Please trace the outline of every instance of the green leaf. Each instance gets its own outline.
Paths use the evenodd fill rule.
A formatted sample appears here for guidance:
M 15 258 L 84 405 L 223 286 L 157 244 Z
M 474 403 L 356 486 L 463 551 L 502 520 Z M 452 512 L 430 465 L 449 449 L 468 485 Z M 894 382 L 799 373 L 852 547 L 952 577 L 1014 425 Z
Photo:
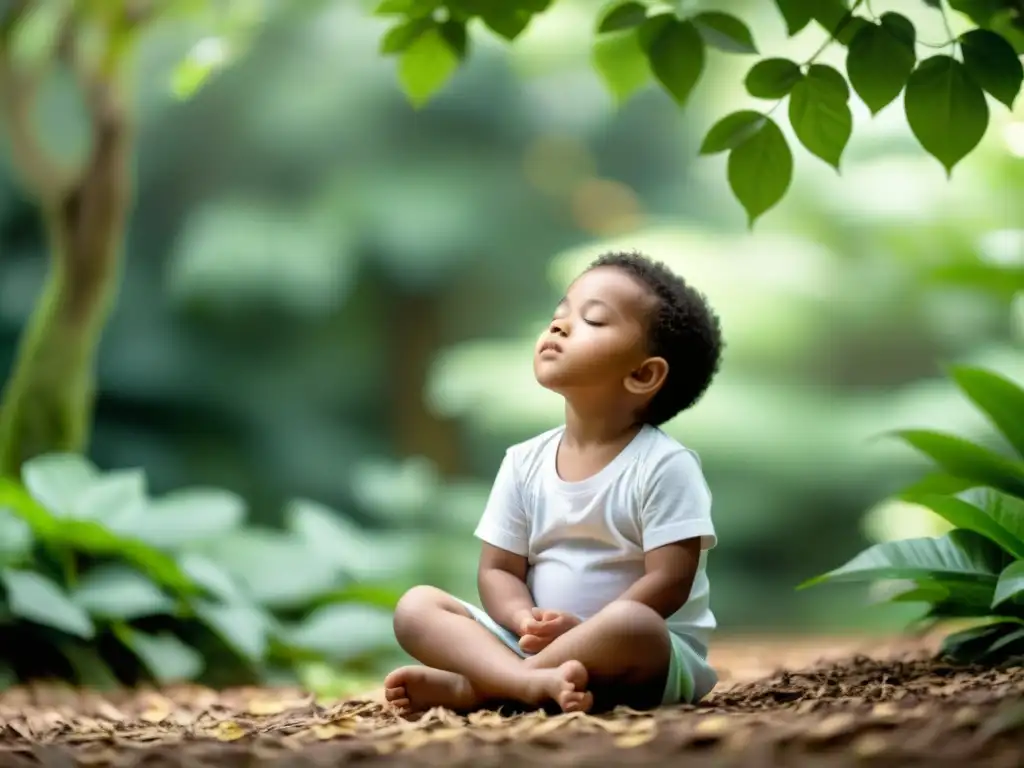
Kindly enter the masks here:
M 850 43 L 847 54 L 846 67 L 851 86 L 874 115 L 894 100 L 904 88 L 916 62 L 916 54 L 912 43 L 908 45 L 905 41 L 897 37 L 884 25 L 869 24 L 860 30 Z
M 812 18 L 816 21 L 838 42 L 843 45 L 848 45 L 856 34 L 865 26 L 870 23 L 866 19 L 854 15 L 852 11 L 843 0 L 817 0 L 812 7 Z
M 972 487 L 973 483 L 969 480 L 950 476 L 939 472 L 926 475 L 897 493 L 895 497 L 906 500 L 912 500 L 916 497 L 928 494 L 935 494 L 954 495 Z
M 988 106 L 982 89 L 972 78 L 963 64 L 947 55 L 936 55 L 920 62 L 908 79 L 904 99 L 905 112 L 911 129 L 921 146 L 941 163 L 950 177 L 955 166 L 978 145 L 985 133 L 989 118 Z
M 954 10 L 965 15 L 981 27 L 988 26 L 995 14 L 1002 10 L 1005 4 L 1004 0 L 949 0 L 949 6 Z
M 972 531 L 987 538 L 1015 557 L 1024 559 L 1024 502 L 1009 497 L 993 495 L 994 499 L 983 498 L 981 504 L 977 506 L 964 500 L 955 497 L 939 495 L 926 495 L 913 500 L 913 502 L 926 506 L 955 527 Z
M 916 43 L 916 29 L 911 21 L 906 17 L 898 13 L 889 11 L 882 14 L 880 18 L 881 26 L 899 41 L 900 41 L 913 50 Z
M 886 596 L 885 602 L 919 602 L 932 604 L 931 616 L 982 616 L 990 614 L 993 589 L 991 583 L 978 584 L 969 581 L 957 580 L 942 581 L 930 579 L 917 579 L 909 582 L 909 586 Z
M 1010 648 L 1024 639 L 1024 628 L 1018 628 L 1015 630 L 1003 635 L 992 643 L 989 647 L 985 655 L 988 658 L 1004 653 L 1010 650 Z M 1019 652 L 1011 654 L 1019 656 Z
M 973 662 L 984 656 L 995 641 L 1019 629 L 1019 625 L 1008 623 L 995 623 L 972 627 L 950 635 L 944 638 L 940 648 L 940 652 L 961 662 Z
M 74 680 L 79 686 L 96 691 L 104 691 L 115 690 L 122 686 L 114 673 L 95 647 L 83 644 L 76 641 L 69 640 L 56 643 L 57 650 L 66 658 L 73 670 Z
M 914 448 L 930 458 L 949 475 L 973 481 L 977 485 L 990 486 L 1014 496 L 1024 496 L 1024 464 L 1006 458 L 961 438 L 925 430 L 904 430 L 894 433 Z
M 380 46 L 380 53 L 385 55 L 403 52 L 425 32 L 429 29 L 436 26 L 431 18 L 415 18 L 398 23 L 389 29 L 382 38 Z
M 592 52 L 593 65 L 618 105 L 622 105 L 635 93 L 651 81 L 651 71 L 645 52 L 641 46 L 637 31 L 633 29 L 603 34 L 595 40 Z
M 991 605 L 993 609 L 1002 604 L 1017 598 L 1024 592 L 1024 560 L 1019 560 L 1010 564 L 1000 573 Z
M 285 634 L 288 644 L 306 651 L 318 653 L 337 662 L 348 662 L 376 652 L 391 650 L 396 647 L 393 630 L 393 618 L 390 612 L 360 604 L 332 604 L 316 609 L 302 622 Z
M 710 11 L 696 14 L 691 20 L 706 43 L 711 46 L 726 52 L 752 54 L 758 53 L 752 34 L 748 26 L 740 19 L 730 14 L 714 11 Z
M 692 22 L 673 20 L 663 23 L 661 29 L 652 39 L 647 49 L 648 57 L 653 74 L 680 106 L 685 105 L 693 89 L 699 80 L 704 68 L 705 60 L 705 49 L 703 39 Z
M 22 466 L 21 479 L 26 489 L 36 501 L 54 515 L 61 516 L 69 516 L 75 501 L 100 475 L 99 470 L 88 460 L 76 454 L 58 453 L 42 455 L 29 460 Z
M 94 625 L 85 611 L 71 600 L 57 583 L 38 573 L 22 570 L 4 569 L 0 574 L 7 595 L 10 611 L 20 618 L 53 628 L 84 639 L 91 639 L 95 634 Z
M 1024 267 L 1011 264 L 988 264 L 978 263 L 944 265 L 934 269 L 927 275 L 929 279 L 937 283 L 978 290 L 997 295 L 1002 298 L 1009 299 L 1024 290 Z
M 194 583 L 214 597 L 226 602 L 234 602 L 241 601 L 246 597 L 238 584 L 229 572 L 209 558 L 197 553 L 189 552 L 180 556 L 178 562 L 180 568 Z
M 99 522 L 115 521 L 140 514 L 146 507 L 147 499 L 145 475 L 140 469 L 113 471 L 99 477 L 83 490 L 71 503 L 70 516 L 79 519 L 95 520 Z
M 381 0 L 374 10 L 372 14 L 382 16 L 392 15 L 415 16 L 421 16 L 428 15 L 441 5 L 441 0 Z
M 260 663 L 266 655 L 272 622 L 268 614 L 257 606 L 238 603 L 231 604 L 200 601 L 195 606 L 197 615 L 205 623 L 230 647 L 242 656 L 254 663 Z
M 16 672 L 10 665 L 0 660 L 0 693 L 18 684 L 19 679 Z
M 921 579 L 935 581 L 970 581 L 993 589 L 1007 558 L 1001 550 L 981 535 L 965 530 L 954 530 L 945 536 L 936 538 L 925 537 L 880 543 L 866 549 L 839 568 L 804 582 L 799 588 L 826 582 L 859 582 L 886 579 Z
M 73 602 L 93 616 L 101 619 L 130 621 L 142 617 L 173 613 L 175 604 L 162 590 L 146 577 L 134 569 L 119 565 L 104 565 L 92 569 L 85 574 L 70 596 Z
M 760 61 L 751 68 L 746 76 L 744 83 L 748 93 L 756 98 L 769 99 L 780 99 L 788 95 L 794 86 L 803 76 L 799 66 L 793 61 L 783 58 L 770 58 Z
M 763 113 L 751 110 L 741 110 L 724 116 L 710 128 L 703 141 L 699 151 L 700 155 L 710 155 L 733 149 L 741 144 L 760 130 L 763 126 L 767 118 Z
M 169 632 L 154 634 L 143 633 L 123 624 L 114 626 L 114 632 L 119 641 L 132 651 L 149 671 L 158 684 L 166 685 L 170 683 L 192 681 L 199 677 L 204 669 L 205 663 L 201 654 Z
M 459 67 L 460 61 L 458 54 L 437 26 L 420 34 L 403 52 L 399 64 L 399 79 L 406 94 L 413 106 L 417 108 L 424 106 L 449 80 Z
M 642 24 L 647 19 L 647 6 L 635 0 L 619 0 L 610 5 L 598 18 L 597 30 L 599 34 L 633 28 Z
M 852 134 L 852 114 L 848 105 L 849 88 L 840 73 L 829 65 L 814 64 L 800 81 L 796 83 L 790 94 L 788 111 L 790 122 L 800 142 L 806 149 L 838 170 L 843 152 Z
M 960 36 L 960 44 L 964 66 L 975 82 L 995 98 L 1011 109 L 1024 81 L 1024 66 L 1013 47 L 1000 35 L 986 29 L 973 29 Z
M 957 366 L 951 369 L 951 376 L 958 387 L 988 418 L 1020 456 L 1024 458 L 1024 389 L 1014 382 L 992 371 L 965 366 Z
M 812 9 L 818 0 L 775 0 L 776 4 L 784 19 L 789 36 L 794 36 L 804 29 L 813 19 Z
M 780 201 L 785 194 L 792 179 L 793 163 L 792 153 L 781 130 L 774 121 L 766 117 L 760 128 L 731 150 L 727 166 L 727 174 L 730 187 L 748 215 L 748 226 L 752 228 L 756 220 Z
M 151 502 L 147 508 L 134 515 L 129 515 L 112 522 L 111 526 L 116 533 L 131 537 L 160 549 L 175 550 L 217 538 L 236 530 L 245 518 L 246 504 L 240 496 L 227 490 L 203 487 L 196 487 L 177 490 Z
M 993 15 L 987 27 L 1004 38 L 1019 55 L 1024 55 L 1024 27 L 1011 9 L 1005 8 Z
M 532 14 L 529 10 L 515 8 L 490 6 L 482 10 L 481 17 L 488 28 L 508 41 L 514 41 L 529 25 L 532 19 Z

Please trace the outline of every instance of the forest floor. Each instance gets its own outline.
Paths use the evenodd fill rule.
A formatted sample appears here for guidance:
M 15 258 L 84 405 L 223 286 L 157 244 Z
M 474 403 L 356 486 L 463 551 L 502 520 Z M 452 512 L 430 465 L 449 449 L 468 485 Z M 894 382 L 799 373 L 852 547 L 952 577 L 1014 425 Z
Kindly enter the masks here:
M 382 705 L 379 691 L 341 703 L 319 703 L 298 691 L 274 690 L 213 691 L 191 687 L 106 696 L 49 686 L 16 689 L 0 695 L 0 766 L 273 766 L 474 766 L 566 765 L 581 766 L 639 765 L 832 767 L 837 766 L 1016 766 L 1024 764 L 1024 666 L 993 669 L 955 667 L 936 659 L 932 640 L 796 639 L 751 637 L 724 640 L 715 648 L 712 660 L 723 677 L 718 689 L 698 707 L 672 707 L 649 713 L 618 711 L 607 716 L 477 713 L 464 718 L 443 710 L 429 711 L 415 720 L 400 719 Z

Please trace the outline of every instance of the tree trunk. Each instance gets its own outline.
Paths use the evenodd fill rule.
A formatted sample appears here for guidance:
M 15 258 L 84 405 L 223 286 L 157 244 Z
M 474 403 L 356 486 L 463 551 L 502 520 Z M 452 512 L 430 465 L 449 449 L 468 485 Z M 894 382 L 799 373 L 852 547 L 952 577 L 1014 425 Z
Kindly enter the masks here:
M 70 183 L 63 183 L 33 142 L 28 123 L 30 97 L 8 78 L 5 94 L 11 148 L 27 189 L 39 200 L 46 220 L 50 258 L 46 283 L 20 342 L 13 369 L 0 401 L 0 476 L 16 476 L 24 462 L 43 453 L 58 451 L 85 452 L 88 443 L 95 391 L 95 358 L 101 335 L 119 283 L 122 241 L 132 196 L 129 169 L 133 142 L 127 114 L 110 77 L 92 81 L 84 85 L 92 123 L 92 150 L 83 170 Z

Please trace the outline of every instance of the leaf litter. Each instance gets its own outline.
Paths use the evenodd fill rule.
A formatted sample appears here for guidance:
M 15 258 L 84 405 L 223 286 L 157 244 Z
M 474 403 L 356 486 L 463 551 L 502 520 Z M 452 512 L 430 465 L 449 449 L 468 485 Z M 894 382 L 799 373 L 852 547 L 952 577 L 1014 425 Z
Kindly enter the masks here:
M 244 688 L 218 691 L 192 685 L 102 694 L 50 683 L 26 686 L 0 693 L 0 766 L 217 766 L 462 765 L 658 765 L 675 761 L 692 766 L 839 766 L 843 765 L 1016 766 L 1024 762 L 1024 667 L 989 668 L 954 666 L 922 646 L 893 652 L 877 646 L 869 656 L 835 643 L 799 648 L 785 642 L 765 643 L 752 638 L 716 664 L 724 670 L 721 686 L 700 706 L 667 707 L 647 713 L 623 708 L 597 715 L 482 710 L 463 716 L 437 707 L 412 718 L 403 718 L 374 696 L 328 704 L 301 690 Z

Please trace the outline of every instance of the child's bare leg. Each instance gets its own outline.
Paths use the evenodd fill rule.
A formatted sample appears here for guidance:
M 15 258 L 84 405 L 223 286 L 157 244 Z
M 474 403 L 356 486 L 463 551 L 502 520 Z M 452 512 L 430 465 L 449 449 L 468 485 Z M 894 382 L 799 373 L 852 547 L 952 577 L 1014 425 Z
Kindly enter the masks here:
M 384 682 L 388 700 L 403 708 L 418 710 L 432 706 L 443 706 L 458 710 L 475 709 L 490 700 L 512 700 L 533 705 L 554 699 L 564 711 L 581 709 L 590 699 L 584 699 L 587 681 L 586 668 L 577 661 L 565 658 L 561 664 L 532 668 L 524 666 L 523 660 L 475 620 L 458 601 L 440 590 L 420 585 L 406 592 L 396 607 L 394 621 L 396 638 L 403 649 L 427 667 L 403 667 L 391 673 Z
M 672 652 L 671 641 L 663 618 L 648 606 L 632 601 L 614 601 L 588 620 L 555 639 L 544 649 L 523 661 L 526 666 L 536 668 L 553 668 L 569 659 L 579 660 L 586 667 L 590 686 L 601 699 L 604 692 L 613 702 L 640 708 L 650 708 L 660 703 Z

